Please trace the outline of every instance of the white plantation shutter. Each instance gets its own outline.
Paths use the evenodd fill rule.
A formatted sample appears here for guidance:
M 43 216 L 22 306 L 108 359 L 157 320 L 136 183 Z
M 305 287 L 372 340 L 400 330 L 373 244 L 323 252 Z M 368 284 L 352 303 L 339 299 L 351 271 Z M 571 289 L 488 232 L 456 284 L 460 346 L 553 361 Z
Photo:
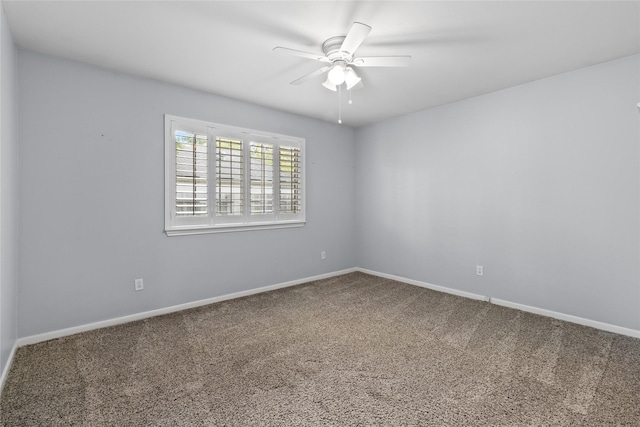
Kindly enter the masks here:
M 217 137 L 216 140 L 216 215 L 220 216 L 231 215 L 243 215 L 244 203 L 244 164 L 243 141 L 236 139 Z
M 207 135 L 178 130 L 175 134 L 176 198 L 175 204 L 177 216 L 206 216 L 208 204 L 208 172 L 207 145 Z
M 250 181 L 251 207 L 250 211 L 251 215 L 262 214 L 269 214 L 273 213 L 274 204 L 273 197 L 274 166 L 273 151 L 273 144 L 251 142 L 250 147 Z
M 300 147 L 279 146 L 279 198 L 280 202 L 279 211 L 282 214 L 296 214 L 301 212 L 302 189 L 301 172 L 301 162 Z
M 304 139 L 255 131 L 186 118 L 165 115 L 165 230 L 168 236 L 175 235 L 303 226 L 305 222 L 304 163 Z

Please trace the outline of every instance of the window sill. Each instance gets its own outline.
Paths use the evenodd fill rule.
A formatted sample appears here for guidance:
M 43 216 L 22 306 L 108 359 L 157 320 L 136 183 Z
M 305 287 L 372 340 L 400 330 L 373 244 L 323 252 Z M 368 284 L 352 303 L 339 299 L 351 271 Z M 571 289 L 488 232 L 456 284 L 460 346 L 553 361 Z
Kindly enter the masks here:
M 166 229 L 165 232 L 169 237 L 173 236 L 218 233 L 237 232 L 259 230 L 276 229 L 301 227 L 305 225 L 307 221 L 281 221 L 283 222 L 271 223 L 239 224 L 227 224 L 212 226 L 195 226 L 191 225 L 181 226 L 176 226 Z

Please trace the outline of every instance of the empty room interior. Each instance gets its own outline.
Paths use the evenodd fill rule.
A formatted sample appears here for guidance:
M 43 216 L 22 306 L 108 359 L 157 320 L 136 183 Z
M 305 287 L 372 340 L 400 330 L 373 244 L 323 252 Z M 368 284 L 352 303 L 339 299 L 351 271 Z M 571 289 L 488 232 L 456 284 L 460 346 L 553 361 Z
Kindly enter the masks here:
M 318 1 L 1 1 L 0 16 L 0 425 L 228 425 L 232 426 L 383 425 L 640 425 L 640 2 L 636 1 Z

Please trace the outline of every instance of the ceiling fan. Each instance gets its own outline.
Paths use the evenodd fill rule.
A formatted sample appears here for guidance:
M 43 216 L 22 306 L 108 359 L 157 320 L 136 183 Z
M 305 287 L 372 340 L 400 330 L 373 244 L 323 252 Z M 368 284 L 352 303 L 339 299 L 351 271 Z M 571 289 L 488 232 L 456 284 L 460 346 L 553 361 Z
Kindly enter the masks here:
M 297 85 L 328 72 L 327 79 L 323 84 L 325 88 L 334 91 L 345 82 L 348 91 L 360 83 L 361 79 L 356 73 L 353 67 L 397 67 L 408 66 L 411 61 L 411 56 L 388 56 L 366 57 L 356 57 L 355 52 L 365 39 L 371 30 L 371 26 L 358 22 L 354 22 L 346 36 L 337 36 L 327 39 L 322 45 L 323 55 L 277 46 L 273 50 L 326 63 L 323 67 L 291 82 L 292 85 Z

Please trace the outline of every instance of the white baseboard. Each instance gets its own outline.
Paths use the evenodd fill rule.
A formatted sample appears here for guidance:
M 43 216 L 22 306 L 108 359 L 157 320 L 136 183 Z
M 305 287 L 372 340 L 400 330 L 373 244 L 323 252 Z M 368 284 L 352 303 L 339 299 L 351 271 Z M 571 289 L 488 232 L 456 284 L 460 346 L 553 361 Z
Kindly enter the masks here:
M 488 298 L 482 295 L 472 293 L 455 289 L 423 282 L 416 280 L 379 272 L 357 267 L 355 270 L 368 274 L 401 282 L 425 288 L 437 291 L 451 294 L 471 299 L 478 300 L 488 301 Z
M 458 290 L 402 277 L 374 271 L 362 268 L 357 268 L 354 270 L 369 274 L 413 285 L 455 295 L 473 299 L 486 301 L 496 305 L 502 306 L 561 320 L 605 331 L 636 338 L 640 338 L 640 330 L 636 330 L 606 323 L 557 312 L 498 299 Z
M 640 331 L 606 323 L 548 310 L 507 301 L 493 298 L 491 298 L 490 302 L 497 305 L 515 309 L 569 322 L 586 326 L 605 331 L 636 338 L 640 338 Z
M 19 338 L 17 341 L 17 347 L 34 344 L 83 332 L 135 321 L 207 305 L 218 302 L 247 296 L 279 289 L 317 280 L 338 276 L 356 271 L 355 267 L 348 269 L 323 274 L 267 286 L 220 296 L 205 299 L 149 311 L 77 326 L 36 335 Z
M 357 271 L 433 290 L 476 300 L 486 301 L 494 304 L 586 326 L 631 337 L 640 338 L 640 331 L 544 309 L 511 302 L 455 289 L 357 267 L 309 277 L 220 296 L 130 315 L 31 336 L 19 338 L 15 344 L 8 362 L 3 371 L 0 380 L 0 390 L 3 385 L 11 365 L 15 351 L 19 347 L 71 335 L 78 333 L 102 328 L 144 319 L 219 302 L 292 286 L 308 282 L 337 276 Z
M 18 347 L 18 343 L 16 342 L 15 342 L 11 351 L 8 359 L 4 367 L 3 368 L 0 378 L 0 395 L 1 395 L 10 370 Z

